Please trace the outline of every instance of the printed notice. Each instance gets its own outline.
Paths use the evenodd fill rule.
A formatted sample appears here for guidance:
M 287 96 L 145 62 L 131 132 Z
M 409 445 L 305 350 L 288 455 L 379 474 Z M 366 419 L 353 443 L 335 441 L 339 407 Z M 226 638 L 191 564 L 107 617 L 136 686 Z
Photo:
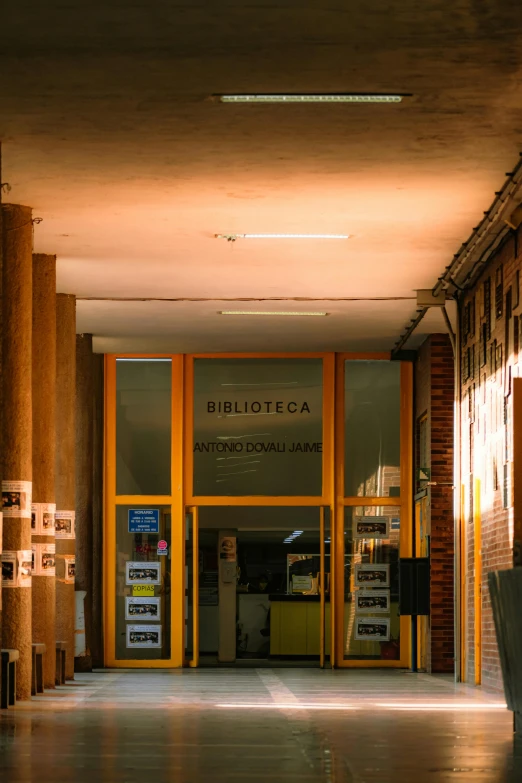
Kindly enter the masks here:
M 369 590 L 361 589 L 355 592 L 356 613 L 390 613 L 390 590 L 385 590 L 371 589 Z
M 55 534 L 57 539 L 75 539 L 75 511 L 56 511 L 55 518 Z
M 161 648 L 162 642 L 162 627 L 159 625 L 127 625 L 126 644 L 127 648 Z
M 132 594 L 137 597 L 142 596 L 154 596 L 155 588 L 153 584 L 134 584 L 132 587 Z
M 354 538 L 379 539 L 385 539 L 389 538 L 389 518 L 381 516 L 356 516 L 354 519 Z
M 389 564 L 373 564 L 365 563 L 355 565 L 355 587 L 390 587 Z
M 31 506 L 32 482 L 24 481 L 2 481 L 2 510 L 4 518 L 26 518 L 31 519 Z
M 159 534 L 159 509 L 130 509 L 128 512 L 128 531 L 132 533 L 144 533 Z
M 131 620 L 136 621 L 145 620 L 160 621 L 160 598 L 142 598 L 133 596 L 131 597 L 126 597 L 126 620 Z
M 236 562 L 236 538 L 231 536 L 225 536 L 221 539 L 220 546 L 220 559 L 229 562 Z
M 65 578 L 64 580 L 65 584 L 75 584 L 75 556 L 70 557 L 64 556 L 65 570 Z
M 355 640 L 363 641 L 388 641 L 390 637 L 390 619 L 356 617 L 355 624 Z
M 2 578 L 2 588 L 13 588 L 18 586 L 17 563 L 17 552 L 13 551 L 6 551 L 1 554 Z
M 36 576 L 55 576 L 55 544 L 39 543 L 36 544 L 32 543 L 33 567 L 32 573 Z
M 17 552 L 18 568 L 18 587 L 31 587 L 32 583 L 32 550 L 22 550 Z
M 53 536 L 55 535 L 55 518 L 56 508 L 55 504 L 45 504 L 33 503 L 31 507 L 31 531 L 32 535 Z
M 142 562 L 127 561 L 126 564 L 126 584 L 131 585 L 139 583 L 146 583 L 154 585 L 161 585 L 161 565 L 160 561 Z

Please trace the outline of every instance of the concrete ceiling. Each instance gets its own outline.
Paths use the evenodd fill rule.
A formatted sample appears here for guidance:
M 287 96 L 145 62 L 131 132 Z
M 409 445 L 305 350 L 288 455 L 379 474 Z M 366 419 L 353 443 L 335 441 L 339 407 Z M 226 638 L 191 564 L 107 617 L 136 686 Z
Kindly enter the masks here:
M 431 286 L 486 210 L 522 149 L 522 13 L 513 0 L 405 0 L 401 3 L 329 0 L 259 0 L 255 2 L 96 0 L 86 6 L 71 2 L 18 0 L 3 18 L 0 57 L 0 137 L 3 141 L 3 179 L 13 186 L 7 200 L 30 205 L 45 220 L 35 228 L 35 250 L 58 254 L 59 291 L 78 294 L 78 330 L 94 332 L 98 351 L 325 350 L 389 350 L 415 309 L 414 290 Z M 338 92 L 412 93 L 399 105 L 232 106 L 209 100 L 210 94 L 244 92 Z M 349 241 L 241 240 L 231 244 L 214 238 L 217 233 L 349 233 Z M 326 309 L 329 318 L 227 318 L 217 314 L 220 309 Z M 219 302 L 246 298 L 338 299 L 330 302 Z M 173 299 L 169 302 L 111 301 L 118 298 Z M 346 301 L 389 296 L 389 301 Z

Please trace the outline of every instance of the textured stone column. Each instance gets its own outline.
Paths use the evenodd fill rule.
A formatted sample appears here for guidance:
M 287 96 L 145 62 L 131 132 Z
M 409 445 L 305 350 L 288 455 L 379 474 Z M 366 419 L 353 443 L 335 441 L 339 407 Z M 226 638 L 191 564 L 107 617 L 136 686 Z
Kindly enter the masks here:
M 32 618 L 33 642 L 43 643 L 47 646 L 44 658 L 44 688 L 55 688 L 56 594 L 54 561 L 55 545 L 54 513 L 55 509 L 55 471 L 56 449 L 55 419 L 56 415 L 56 255 L 33 254 L 33 285 L 32 388 L 33 430 L 33 520 L 32 539 L 34 568 L 33 573 Z
M 81 334 L 76 336 L 76 519 L 76 550 L 77 562 L 75 591 L 76 595 L 76 629 L 75 671 L 92 671 L 92 655 L 91 650 L 92 630 L 93 572 L 93 486 L 94 472 L 93 451 L 94 425 L 93 421 L 94 407 L 94 396 L 92 338 L 92 334 Z
M 67 644 L 66 678 L 74 679 L 75 619 L 75 586 L 74 581 L 75 557 L 75 459 L 76 355 L 76 304 L 75 295 L 57 294 L 56 323 L 57 342 L 56 347 L 56 509 L 56 639 Z
M 20 657 L 17 667 L 17 699 L 29 699 L 31 694 L 31 580 L 27 573 L 30 569 L 31 535 L 32 427 L 31 379 L 32 373 L 32 213 L 30 207 L 9 204 L 2 207 L 3 227 L 3 340 L 3 412 L 2 435 L 3 470 L 3 554 L 5 573 L 9 573 L 15 586 L 3 588 L 3 614 L 2 647 L 19 649 Z M 29 569 L 26 564 L 29 552 Z M 21 489 L 20 482 L 27 482 Z

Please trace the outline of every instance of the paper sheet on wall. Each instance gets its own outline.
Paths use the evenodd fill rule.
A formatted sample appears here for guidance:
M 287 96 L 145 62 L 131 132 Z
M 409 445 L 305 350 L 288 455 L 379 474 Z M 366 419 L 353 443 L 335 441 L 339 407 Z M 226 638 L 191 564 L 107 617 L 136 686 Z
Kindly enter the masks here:
M 31 532 L 33 536 L 38 535 L 55 536 L 55 520 L 56 506 L 55 504 L 33 503 L 31 507 Z
M 75 511 L 62 511 L 58 510 L 55 514 L 55 534 L 57 539 L 75 539 Z
M 26 518 L 31 519 L 31 512 L 32 482 L 24 481 L 2 481 L 2 511 L 5 518 Z

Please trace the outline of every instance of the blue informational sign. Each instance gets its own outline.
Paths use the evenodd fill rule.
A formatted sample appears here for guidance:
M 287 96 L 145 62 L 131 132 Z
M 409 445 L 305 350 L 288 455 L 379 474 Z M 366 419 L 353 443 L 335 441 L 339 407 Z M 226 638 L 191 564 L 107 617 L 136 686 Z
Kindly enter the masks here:
M 159 533 L 159 509 L 130 509 L 128 512 L 128 531 L 132 533 Z

